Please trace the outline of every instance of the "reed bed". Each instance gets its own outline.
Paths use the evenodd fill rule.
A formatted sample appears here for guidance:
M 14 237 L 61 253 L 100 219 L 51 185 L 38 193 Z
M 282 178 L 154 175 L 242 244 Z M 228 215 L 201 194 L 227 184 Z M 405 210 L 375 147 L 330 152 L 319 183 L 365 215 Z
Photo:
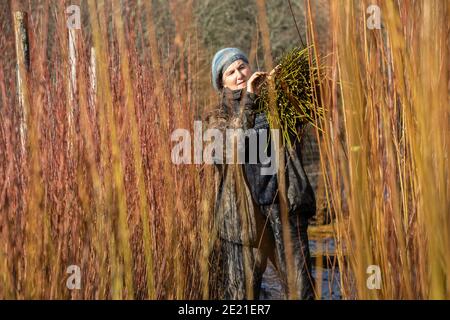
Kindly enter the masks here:
M 331 45 L 325 64 L 325 76 L 328 80 L 321 83 L 321 103 L 327 107 L 324 121 L 318 121 L 325 134 L 318 133 L 324 182 L 330 210 L 336 221 L 335 236 L 338 247 L 341 270 L 341 290 L 344 298 L 373 299 L 450 299 L 449 279 L 450 261 L 449 142 L 449 18 L 450 8 L 446 2 L 434 1 L 338 1 L 329 3 Z M 370 16 L 366 11 L 371 4 L 379 5 L 381 16 L 381 29 L 369 29 L 366 24 Z M 316 43 L 315 22 L 317 15 L 307 1 L 308 44 Z M 369 289 L 368 282 L 371 273 L 367 268 L 372 265 L 380 267 L 381 284 L 379 289 Z
M 211 89 L 209 74 L 211 49 L 203 47 L 201 32 L 194 17 L 195 1 L 172 0 L 168 3 L 174 32 L 165 34 L 155 26 L 157 15 L 152 1 L 10 1 L 2 5 L 0 46 L 0 299 L 184 299 L 215 298 L 216 280 L 211 258 L 216 240 L 211 228 L 214 197 L 212 167 L 204 164 L 174 165 L 171 160 L 172 143 L 170 136 L 175 129 L 186 128 L 193 134 L 194 124 L 218 100 Z M 312 102 L 323 109 L 323 116 L 311 115 L 319 147 L 324 195 L 334 228 L 342 297 L 347 299 L 450 299 L 450 215 L 449 134 L 450 130 L 449 85 L 449 34 L 450 6 L 444 1 L 330 1 L 325 12 L 319 12 L 311 1 L 304 0 L 308 51 L 310 75 L 313 86 Z M 273 67 L 270 45 L 270 32 L 263 1 L 257 0 L 260 34 L 252 41 L 251 60 L 255 60 L 262 43 L 265 69 Z M 28 11 L 29 61 L 15 39 L 14 18 L 17 11 Z M 68 31 L 66 8 L 72 4 L 81 5 L 82 29 Z M 368 29 L 366 7 L 376 3 L 381 9 L 382 29 Z M 81 271 L 81 289 L 69 290 L 66 285 L 69 265 L 78 265 Z M 367 267 L 377 265 L 381 272 L 381 288 L 372 290 L 367 287 Z M 322 14 L 329 17 L 328 40 L 318 40 L 319 19 Z M 294 24 L 290 33 L 300 30 Z
M 41 1 L 29 13 L 30 66 L 23 71 L 27 76 L 25 100 L 19 101 L 14 67 L 7 59 L 15 61 L 14 32 L 2 38 L 2 48 L 9 49 L 2 58 L 2 68 L 9 66 L 8 77 L 1 73 L 2 100 L 0 145 L 1 153 L 0 249 L 1 298 L 66 299 L 158 299 L 205 298 L 209 297 L 209 218 L 210 206 L 209 169 L 199 165 L 175 166 L 172 162 L 170 133 L 176 128 L 192 129 L 194 120 L 199 117 L 199 105 L 209 103 L 209 95 L 198 91 L 202 80 L 196 75 L 209 69 L 194 32 L 196 28 L 189 19 L 176 19 L 176 41 L 169 46 L 169 52 L 162 53 L 162 46 L 156 39 L 152 7 L 149 1 L 129 2 L 122 7 L 118 1 L 83 1 L 73 4 L 81 5 L 83 27 L 69 36 L 65 11 L 69 3 Z M 80 266 L 82 279 L 80 291 L 66 288 L 67 269 L 71 265 Z M 21 111 L 24 105 L 30 111 L 24 121 L 27 125 L 25 150 L 21 152 L 17 128 L 21 121 Z M 29 10 L 25 4 L 12 2 L 8 9 L 10 13 Z M 5 30 L 12 31 L 12 18 L 6 16 Z M 192 2 L 183 3 L 185 13 L 192 7 Z

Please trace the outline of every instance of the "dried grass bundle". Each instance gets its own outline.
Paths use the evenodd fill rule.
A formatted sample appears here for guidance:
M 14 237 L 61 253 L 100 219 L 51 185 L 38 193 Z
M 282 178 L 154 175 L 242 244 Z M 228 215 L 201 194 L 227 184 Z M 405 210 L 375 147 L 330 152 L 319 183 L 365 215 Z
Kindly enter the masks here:
M 290 133 L 301 139 L 298 128 L 310 123 L 315 126 L 319 118 L 323 117 L 323 108 L 314 103 L 313 97 L 318 86 L 318 72 L 317 68 L 310 68 L 309 53 L 310 48 L 301 49 L 296 47 L 281 57 L 277 67 L 273 76 L 274 78 L 277 112 L 273 114 L 269 111 L 270 100 L 269 91 L 269 84 L 267 81 L 261 85 L 261 91 L 259 99 L 259 110 L 266 113 L 271 129 L 275 124 L 279 124 L 284 141 L 289 145 L 291 144 Z

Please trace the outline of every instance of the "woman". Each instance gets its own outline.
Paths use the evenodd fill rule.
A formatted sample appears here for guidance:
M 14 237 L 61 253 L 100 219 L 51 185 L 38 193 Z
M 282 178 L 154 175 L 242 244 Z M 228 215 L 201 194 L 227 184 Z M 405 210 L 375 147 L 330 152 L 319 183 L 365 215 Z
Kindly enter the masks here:
M 267 264 L 267 259 L 271 260 L 279 274 L 287 294 L 287 276 L 285 250 L 278 195 L 278 185 L 277 174 L 262 174 L 261 169 L 271 165 L 259 160 L 255 163 L 248 161 L 248 150 L 245 164 L 216 162 L 216 195 L 215 218 L 221 243 L 221 257 L 223 299 L 259 299 L 262 276 Z M 258 113 L 255 101 L 259 93 L 258 88 L 262 81 L 273 75 L 274 71 L 269 74 L 265 72 L 252 72 L 246 55 L 238 48 L 225 48 L 216 53 L 212 62 L 212 74 L 213 86 L 221 94 L 221 103 L 208 117 L 209 128 L 215 128 L 224 132 L 228 129 L 253 129 L 258 138 L 258 148 L 264 147 L 265 152 L 270 152 L 270 148 L 265 148 L 270 142 L 263 133 L 269 132 L 269 126 L 264 113 Z M 313 282 L 307 234 L 308 218 L 315 214 L 315 196 L 301 162 L 300 144 L 297 140 L 291 148 L 285 148 L 286 162 L 286 186 L 289 211 L 289 230 L 293 251 L 295 292 L 291 292 L 291 296 L 302 299 L 314 299 Z M 225 154 L 221 159 L 227 159 Z M 246 150 L 250 147 L 247 143 Z

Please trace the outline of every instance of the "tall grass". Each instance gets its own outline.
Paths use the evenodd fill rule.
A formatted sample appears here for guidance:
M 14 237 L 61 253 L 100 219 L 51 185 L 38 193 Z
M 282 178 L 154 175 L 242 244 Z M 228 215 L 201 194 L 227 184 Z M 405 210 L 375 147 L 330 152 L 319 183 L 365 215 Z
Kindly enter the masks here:
M 193 129 L 193 121 L 201 118 L 203 110 L 217 101 L 210 88 L 209 71 L 211 52 L 201 46 L 199 30 L 193 14 L 194 1 L 171 0 L 169 7 L 175 31 L 171 43 L 161 43 L 154 23 L 156 14 L 151 1 L 88 1 L 53 2 L 45 1 L 11 1 L 3 5 L 0 70 L 0 298 L 121 299 L 176 299 L 214 298 L 216 280 L 210 256 L 216 242 L 211 227 L 214 198 L 212 166 L 172 164 L 170 134 L 177 128 Z M 324 120 L 316 119 L 321 162 L 325 194 L 335 226 L 343 298 L 450 298 L 450 262 L 449 87 L 449 30 L 450 6 L 444 1 L 375 1 L 381 8 L 382 30 L 368 30 L 366 25 L 368 1 L 330 1 L 329 12 L 316 12 L 312 2 L 306 0 L 307 47 L 318 49 L 310 52 L 311 67 L 321 66 L 321 87 L 315 98 L 325 109 Z M 21 10 L 29 13 L 30 67 L 19 71 L 27 77 L 21 100 L 16 81 L 16 57 L 12 13 Z M 262 41 L 267 66 L 271 67 L 270 32 L 263 1 L 258 1 L 260 35 L 252 43 L 252 59 Z M 75 61 L 71 57 L 65 10 L 72 3 L 82 7 L 82 29 L 74 31 Z M 81 267 L 81 290 L 70 290 L 66 287 L 67 269 L 71 264 Z M 318 16 L 327 14 L 330 18 L 328 46 L 318 45 Z M 368 265 L 378 265 L 381 270 L 381 290 L 367 289 Z M 21 111 L 28 109 L 25 153 L 20 138 Z
M 18 87 L 4 76 L 2 60 L 1 88 L 11 87 L 9 94 L 2 89 L 1 132 L 0 136 L 1 162 L 0 242 L 1 274 L 0 298 L 75 298 L 79 299 L 208 298 L 210 293 L 209 276 L 211 189 L 211 170 L 198 165 L 174 166 L 170 159 L 172 144 L 169 134 L 176 128 L 192 129 L 194 119 L 199 116 L 199 104 L 209 100 L 210 91 L 203 93 L 198 89 L 203 80 L 198 73 L 208 73 L 209 67 L 196 36 L 194 21 L 175 16 L 176 36 L 167 57 L 156 40 L 151 1 L 129 1 L 122 7 L 119 1 L 87 1 L 52 4 L 42 0 L 38 5 L 28 7 L 22 3 L 11 3 L 10 13 L 20 10 L 29 11 L 29 24 L 31 63 L 26 93 L 29 104 L 27 146 L 24 158 L 19 151 L 15 127 L 22 104 L 17 100 Z M 80 4 L 82 9 L 82 29 L 75 31 L 75 66 L 69 58 L 69 39 L 65 10 L 69 4 Z M 66 285 L 68 265 L 78 265 L 81 269 L 81 290 L 69 290 Z M 9 37 L 2 38 L 2 48 L 14 48 L 14 36 L 11 32 Z M 4 56 L 14 59 L 15 51 L 10 49 Z M 192 3 L 182 3 L 188 12 Z
M 343 296 L 347 298 L 382 299 L 450 299 L 450 258 L 449 145 L 449 20 L 450 8 L 445 1 L 375 1 L 381 9 L 382 29 L 369 30 L 366 25 L 367 15 L 366 8 L 374 2 L 350 1 L 331 2 L 330 11 L 331 55 L 327 56 L 325 73 L 329 80 L 322 83 L 322 99 L 327 108 L 326 120 L 321 124 L 326 134 L 319 134 L 321 160 L 329 205 L 336 219 L 336 238 L 339 250 L 340 265 L 343 266 L 341 283 Z M 367 285 L 369 265 L 378 265 L 381 271 L 381 289 L 370 290 Z M 309 44 L 317 41 L 314 22 L 315 15 L 308 2 Z

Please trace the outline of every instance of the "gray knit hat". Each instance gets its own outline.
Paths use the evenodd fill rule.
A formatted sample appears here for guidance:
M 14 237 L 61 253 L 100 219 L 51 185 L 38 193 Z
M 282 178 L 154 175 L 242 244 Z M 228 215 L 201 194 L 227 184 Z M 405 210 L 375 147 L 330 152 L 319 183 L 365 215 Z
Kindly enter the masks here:
M 248 58 L 240 49 L 236 48 L 225 48 L 218 51 L 215 55 L 212 61 L 212 80 L 214 88 L 218 90 L 222 89 L 222 76 L 224 71 L 233 63 L 238 60 L 242 60 L 248 64 Z

